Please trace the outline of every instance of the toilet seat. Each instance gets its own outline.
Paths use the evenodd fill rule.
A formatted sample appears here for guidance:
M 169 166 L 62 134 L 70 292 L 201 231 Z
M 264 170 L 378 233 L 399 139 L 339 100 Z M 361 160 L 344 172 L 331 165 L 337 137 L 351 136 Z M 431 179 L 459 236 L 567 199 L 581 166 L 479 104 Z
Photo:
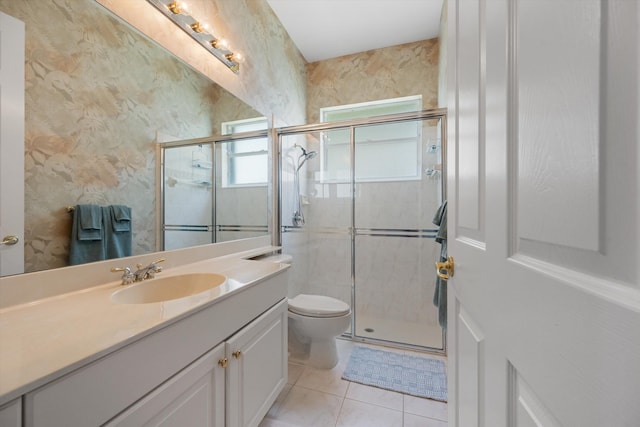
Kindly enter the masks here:
M 289 311 L 300 315 L 319 318 L 338 317 L 346 315 L 350 313 L 350 307 L 347 303 L 331 297 L 318 295 L 301 294 L 288 300 L 289 306 Z

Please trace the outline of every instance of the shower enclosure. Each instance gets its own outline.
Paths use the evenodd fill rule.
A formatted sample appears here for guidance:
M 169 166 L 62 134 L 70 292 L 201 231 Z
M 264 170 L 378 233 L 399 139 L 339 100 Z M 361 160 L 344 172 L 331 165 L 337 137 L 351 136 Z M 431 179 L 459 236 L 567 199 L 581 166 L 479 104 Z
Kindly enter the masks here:
M 160 183 L 159 196 L 161 208 L 160 249 L 168 250 L 264 235 L 268 233 L 268 139 L 266 131 L 241 133 L 225 137 L 163 143 L 159 147 Z
M 350 303 L 354 316 L 348 336 L 355 340 L 376 341 L 439 352 L 445 352 L 444 332 L 438 323 L 438 314 L 433 302 L 435 279 L 434 263 L 440 254 L 440 244 L 435 241 L 436 226 L 431 222 L 446 193 L 444 176 L 446 112 L 442 109 L 367 119 L 277 129 L 280 152 L 280 235 L 283 251 L 293 255 L 294 259 L 290 275 L 290 291 L 292 295 L 302 293 L 328 295 Z

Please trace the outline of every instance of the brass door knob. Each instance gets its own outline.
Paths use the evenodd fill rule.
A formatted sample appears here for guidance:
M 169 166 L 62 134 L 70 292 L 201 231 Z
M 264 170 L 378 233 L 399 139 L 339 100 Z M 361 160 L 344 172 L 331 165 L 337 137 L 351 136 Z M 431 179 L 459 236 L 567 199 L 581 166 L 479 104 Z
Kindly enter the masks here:
M 222 359 L 221 358 L 218 362 L 218 365 L 223 368 L 226 368 L 228 363 L 228 359 L 226 357 Z
M 236 351 L 232 353 L 232 356 L 237 359 L 239 359 L 242 353 L 240 352 L 242 351 Z
M 17 237 L 13 235 L 7 235 L 9 236 L 5 236 L 0 243 L 0 245 L 13 245 L 17 244 L 19 240 L 18 237 Z
M 438 277 L 445 281 L 454 276 L 454 258 L 450 255 L 446 261 L 442 262 L 435 262 Z

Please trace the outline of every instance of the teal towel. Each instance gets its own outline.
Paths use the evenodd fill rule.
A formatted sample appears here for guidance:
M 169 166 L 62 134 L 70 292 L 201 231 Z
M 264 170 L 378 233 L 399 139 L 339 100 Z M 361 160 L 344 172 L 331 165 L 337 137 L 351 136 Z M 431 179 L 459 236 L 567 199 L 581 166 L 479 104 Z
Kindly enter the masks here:
M 100 206 L 90 205 L 77 205 L 74 211 L 70 243 L 69 258 L 69 265 L 75 265 L 107 259 L 104 244 L 104 229 L 102 226 L 102 212 Z M 95 207 L 100 213 L 99 218 L 99 222 L 95 222 Z M 95 228 L 82 229 L 83 218 L 86 225 Z
M 74 212 L 74 218 L 78 220 L 79 226 L 76 233 L 77 239 L 83 241 L 87 241 L 102 240 L 102 216 L 101 207 L 96 205 L 77 205 Z
M 102 206 L 103 220 L 103 224 L 105 229 L 104 238 L 104 243 L 106 259 L 110 259 L 131 256 L 132 252 L 131 209 L 125 206 L 122 206 L 128 215 L 129 219 L 126 223 L 126 230 L 123 224 L 117 223 L 115 215 L 115 211 L 120 209 L 114 209 L 114 206 Z M 121 232 L 117 227 L 123 228 Z
M 436 242 L 441 243 L 441 251 L 439 261 L 442 262 L 447 260 L 447 201 L 445 200 L 436 213 L 432 221 L 435 225 L 439 226 L 439 228 L 435 238 Z M 439 323 L 442 328 L 446 329 L 447 325 L 447 282 L 436 275 L 436 280 L 433 301 L 438 310 L 438 317 Z
M 119 232 L 131 232 L 131 208 L 123 205 L 111 205 L 111 220 L 114 231 Z

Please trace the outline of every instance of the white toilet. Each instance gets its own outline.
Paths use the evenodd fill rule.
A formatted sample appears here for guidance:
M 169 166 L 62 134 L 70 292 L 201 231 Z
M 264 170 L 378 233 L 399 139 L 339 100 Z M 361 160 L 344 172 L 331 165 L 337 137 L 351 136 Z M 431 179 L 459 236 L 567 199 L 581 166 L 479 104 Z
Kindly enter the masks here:
M 336 366 L 338 359 L 336 344 L 336 337 L 342 334 L 349 328 L 351 321 L 351 310 L 348 304 L 340 300 L 328 296 L 300 294 L 289 300 L 288 314 L 289 322 L 289 345 L 290 353 L 293 358 L 303 360 L 306 365 L 321 369 L 330 369 Z M 281 254 L 262 258 L 263 261 L 291 264 L 292 260 L 291 255 Z
M 290 299 L 288 311 L 290 335 L 290 347 L 293 353 L 308 353 L 307 366 L 323 369 L 330 369 L 336 366 L 338 359 L 336 344 L 336 338 L 347 330 L 351 321 L 351 310 L 348 304 L 337 299 L 326 296 L 316 295 L 300 294 Z

